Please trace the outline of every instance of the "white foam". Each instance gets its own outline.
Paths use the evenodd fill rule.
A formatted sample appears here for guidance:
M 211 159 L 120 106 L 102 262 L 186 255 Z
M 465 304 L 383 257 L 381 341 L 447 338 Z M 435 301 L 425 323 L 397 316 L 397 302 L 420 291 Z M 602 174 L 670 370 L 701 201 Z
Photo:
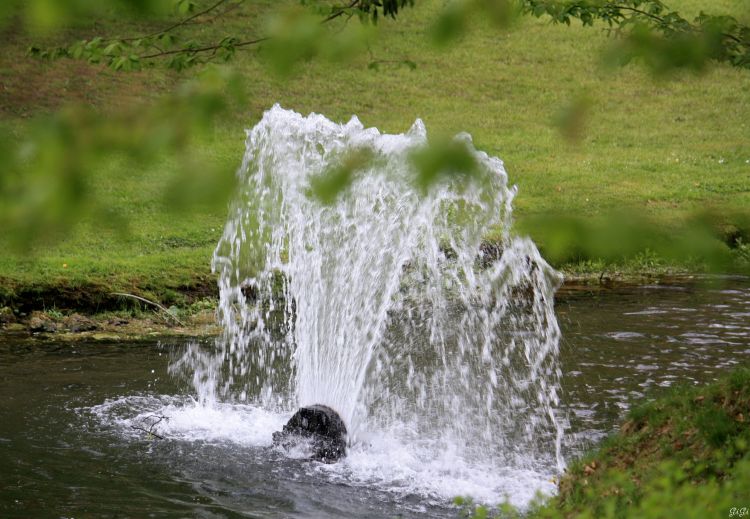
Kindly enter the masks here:
M 539 493 L 550 496 L 555 490 L 551 473 L 471 463 L 462 458 L 455 449 L 442 449 L 431 441 L 411 443 L 384 431 L 370 432 L 362 442 L 349 448 L 347 457 L 339 463 L 329 465 L 313 462 L 306 464 L 307 470 L 332 483 L 373 488 L 399 496 L 417 495 L 429 504 L 445 505 L 458 496 L 472 497 L 476 502 L 491 505 L 507 502 L 523 508 Z M 95 415 L 103 424 L 114 428 L 119 435 L 128 438 L 144 438 L 149 430 L 167 441 L 179 441 L 234 445 L 272 449 L 272 433 L 281 429 L 289 418 L 289 414 L 272 412 L 249 404 L 219 404 L 207 407 L 189 397 L 164 395 L 137 395 L 112 399 L 86 410 Z M 310 454 L 301 443 L 298 448 L 285 451 L 273 449 L 293 459 L 304 459 Z M 269 455 L 268 464 L 274 463 L 273 457 Z
M 259 447 L 272 445 L 272 432 L 280 430 L 290 415 L 273 413 L 256 406 L 241 404 L 217 404 L 213 406 L 202 405 L 190 397 L 163 396 L 135 396 L 112 399 L 90 409 L 103 423 L 115 426 L 123 433 L 129 436 L 141 435 L 149 431 L 168 439 L 188 441 L 219 442 L 229 442 L 245 446 L 255 446 Z
M 368 441 L 351 447 L 344 461 L 336 465 L 322 466 L 321 470 L 329 473 L 330 477 L 352 484 L 377 487 L 400 495 L 417 494 L 434 503 L 443 503 L 459 496 L 469 496 L 477 502 L 492 505 L 508 502 L 517 507 L 524 507 L 539 493 L 550 496 L 555 490 L 552 471 L 545 473 L 508 467 L 499 467 L 478 462 L 467 462 L 454 448 L 442 449 L 432 442 L 423 442 L 419 445 L 407 443 L 383 432 L 371 435 Z

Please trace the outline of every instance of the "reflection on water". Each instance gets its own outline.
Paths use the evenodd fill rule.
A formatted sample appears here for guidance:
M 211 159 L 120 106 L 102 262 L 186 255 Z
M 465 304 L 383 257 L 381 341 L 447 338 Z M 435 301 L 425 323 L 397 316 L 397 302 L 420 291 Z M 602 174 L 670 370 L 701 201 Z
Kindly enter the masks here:
M 746 279 L 729 279 L 722 283 L 696 287 L 664 286 L 647 286 L 613 292 L 569 295 L 558 300 L 557 312 L 563 332 L 561 350 L 563 374 L 563 397 L 569 410 L 573 434 L 584 440 L 595 440 L 611 431 L 627 408 L 664 388 L 680 383 L 699 383 L 709 381 L 738 364 L 747 363 L 750 357 L 750 289 Z
M 371 438 L 367 449 L 355 450 L 343 469 L 296 460 L 268 446 L 271 434 L 285 418 L 238 404 L 209 410 L 195 406 L 188 390 L 166 374 L 171 352 L 183 345 L 127 344 L 67 344 L 15 342 L 3 337 L 0 341 L 0 517 L 282 517 L 456 517 L 445 496 L 452 492 L 486 493 L 502 474 L 450 473 L 437 467 L 431 472 L 410 462 L 410 453 L 396 450 L 385 439 Z M 567 442 L 568 456 L 614 429 L 626 408 L 673 384 L 706 382 L 737 364 L 750 361 L 750 282 L 735 279 L 720 287 L 647 287 L 613 292 L 568 294 L 558 298 L 557 311 L 562 329 L 563 405 L 570 415 L 571 429 Z M 163 416 L 168 418 L 158 430 L 165 440 L 148 439 L 149 420 Z M 402 469 L 383 472 L 388 465 Z M 417 476 L 430 480 L 415 482 Z

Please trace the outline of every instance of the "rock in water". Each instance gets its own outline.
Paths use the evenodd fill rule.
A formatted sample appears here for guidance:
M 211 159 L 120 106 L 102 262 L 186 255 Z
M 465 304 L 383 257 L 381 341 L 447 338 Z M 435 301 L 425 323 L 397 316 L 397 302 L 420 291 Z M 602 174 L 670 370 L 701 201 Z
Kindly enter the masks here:
M 75 313 L 70 315 L 63 320 L 63 324 L 70 332 L 79 333 L 98 329 L 98 325 L 92 320 L 80 314 Z
M 275 432 L 273 436 L 274 444 L 288 448 L 295 444 L 300 438 L 310 442 L 313 451 L 311 459 L 327 463 L 334 463 L 346 455 L 347 430 L 343 421 L 336 411 L 327 406 L 321 405 L 314 405 L 300 408 L 291 418 L 281 431 Z

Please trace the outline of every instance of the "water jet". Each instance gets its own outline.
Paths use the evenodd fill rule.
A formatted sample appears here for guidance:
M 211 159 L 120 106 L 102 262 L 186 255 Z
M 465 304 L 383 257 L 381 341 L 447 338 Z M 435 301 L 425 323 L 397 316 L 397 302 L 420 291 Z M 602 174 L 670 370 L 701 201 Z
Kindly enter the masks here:
M 562 278 L 541 256 L 533 242 L 512 232 L 512 202 L 517 190 L 509 184 L 502 160 L 475 149 L 468 133 L 456 136 L 477 164 L 475 175 L 443 174 L 426 188 L 418 183 L 414 156 L 428 147 L 427 131 L 418 119 L 406 133 L 390 135 L 362 125 L 356 117 L 341 125 L 317 114 L 303 116 L 276 105 L 247 134 L 245 157 L 237 174 L 238 188 L 212 262 L 220 290 L 218 316 L 224 331 L 212 348 L 191 348 L 177 364 L 190 372 L 201 403 L 208 407 L 234 402 L 293 417 L 272 439 L 283 448 L 300 438 L 312 440 L 312 457 L 330 462 L 347 457 L 330 470 L 363 470 L 370 480 L 398 480 L 430 487 L 450 474 L 514 474 L 513 479 L 528 477 L 543 482 L 564 466 L 561 451 L 563 425 L 557 411 L 560 370 L 557 362 L 560 333 L 554 310 L 554 294 Z M 352 174 L 346 188 L 325 203 L 310 194 L 318 179 L 339 167 L 355 152 L 371 158 Z M 484 240 L 489 234 L 496 237 L 491 247 Z

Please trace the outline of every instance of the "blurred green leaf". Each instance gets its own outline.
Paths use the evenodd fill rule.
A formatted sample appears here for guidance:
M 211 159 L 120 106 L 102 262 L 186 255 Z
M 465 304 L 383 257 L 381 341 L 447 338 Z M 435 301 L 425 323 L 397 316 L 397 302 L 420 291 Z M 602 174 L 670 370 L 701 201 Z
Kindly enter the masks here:
M 709 212 L 696 213 L 685 219 L 682 224 L 669 228 L 661 227 L 634 209 L 623 209 L 595 217 L 553 213 L 526 217 L 517 220 L 517 232 L 531 235 L 547 259 L 554 265 L 575 264 L 596 259 L 611 265 L 640 261 L 645 272 L 661 263 L 689 264 L 702 265 L 715 272 L 742 271 L 748 267 L 737 262 L 741 254 L 733 252 L 742 246 L 742 236 L 750 233 L 750 212 L 739 214 L 721 214 Z
M 470 8 L 470 2 L 462 0 L 453 0 L 446 5 L 442 10 L 430 31 L 433 41 L 438 45 L 445 45 L 457 39 L 465 31 Z
M 334 203 L 341 193 L 352 185 L 357 174 L 371 166 L 375 157 L 372 150 L 367 147 L 350 151 L 343 156 L 325 171 L 311 179 L 309 195 L 315 198 L 325 205 L 330 205 Z
M 49 33 L 60 29 L 82 18 L 94 17 L 103 13 L 116 13 L 123 16 L 138 18 L 163 15 L 174 11 L 174 0 L 100 0 L 96 1 L 86 0 L 4 0 L 0 5 L 0 26 L 19 12 L 20 7 L 23 14 L 23 22 L 26 29 L 32 32 Z
M 110 211 L 97 196 L 93 187 L 97 171 L 102 165 L 120 157 L 143 166 L 145 162 L 172 156 L 183 157 L 186 162 L 186 177 L 182 186 L 175 180 L 175 194 L 164 198 L 177 207 L 176 196 L 185 195 L 184 205 L 191 202 L 212 203 L 229 192 L 224 177 L 207 167 L 204 178 L 193 168 L 198 164 L 190 150 L 190 144 L 198 135 L 207 135 L 217 117 L 245 99 L 243 83 L 235 71 L 216 66 L 205 68 L 197 78 L 182 85 L 175 94 L 165 96 L 153 105 L 138 112 L 127 111 L 104 116 L 84 107 L 70 107 L 55 114 L 34 119 L 21 137 L 3 135 L 3 141 L 15 144 L 11 149 L 0 150 L 5 161 L 0 180 L 0 224 L 16 249 L 27 251 L 36 244 L 60 240 L 84 218 L 96 215 L 109 215 L 108 221 L 117 225 L 124 220 Z M 131 168 L 143 175 L 148 168 Z M 228 171 L 225 165 L 218 171 Z
M 475 155 L 467 144 L 459 139 L 443 139 L 434 139 L 429 145 L 413 152 L 410 158 L 416 170 L 416 184 L 421 191 L 425 192 L 432 186 L 444 178 L 457 178 L 478 177 L 481 169 Z
M 306 61 L 314 57 L 320 52 L 321 42 L 324 36 L 324 30 L 318 18 L 308 11 L 303 9 L 290 9 L 279 13 L 270 20 L 267 29 L 269 40 L 263 45 L 262 50 L 267 62 L 274 71 L 281 75 L 288 75 L 298 63 Z
M 176 9 L 178 13 L 183 15 L 191 13 L 195 11 L 196 5 L 194 1 L 190 0 L 176 0 Z
M 200 210 L 212 210 L 225 207 L 236 186 L 235 170 L 237 166 L 236 162 L 232 160 L 216 161 L 214 156 L 205 151 L 201 153 L 193 153 L 179 159 L 180 167 L 175 169 L 164 192 L 164 206 L 167 210 L 178 214 Z
M 571 143 L 579 143 L 584 136 L 585 124 L 592 103 L 590 97 L 585 94 L 580 94 L 570 99 L 572 100 L 558 112 L 553 121 L 554 125 L 558 128 L 563 137 Z
M 721 43 L 721 34 L 712 31 L 695 34 L 678 34 L 665 37 L 656 33 L 644 26 L 638 25 L 633 28 L 628 35 L 614 42 L 603 55 L 605 65 L 621 66 L 637 59 L 642 61 L 651 71 L 657 75 L 662 76 L 679 69 L 686 69 L 698 72 L 703 71 L 711 60 L 720 53 Z
M 475 0 L 481 13 L 487 15 L 494 24 L 500 28 L 507 28 L 518 19 L 521 13 L 521 7 L 517 1 L 513 0 Z

